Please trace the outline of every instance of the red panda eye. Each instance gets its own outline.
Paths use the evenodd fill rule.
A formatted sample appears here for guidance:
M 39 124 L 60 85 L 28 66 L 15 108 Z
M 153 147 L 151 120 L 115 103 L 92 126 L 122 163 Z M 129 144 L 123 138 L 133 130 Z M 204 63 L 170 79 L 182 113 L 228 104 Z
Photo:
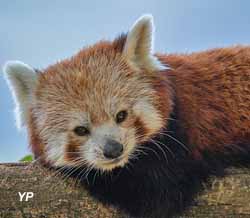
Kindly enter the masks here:
M 90 132 L 86 127 L 82 126 L 79 126 L 74 129 L 74 133 L 79 136 L 85 136 L 89 134 Z
M 116 122 L 119 123 L 123 122 L 127 117 L 128 114 L 127 111 L 123 110 L 123 111 L 118 112 L 116 116 Z

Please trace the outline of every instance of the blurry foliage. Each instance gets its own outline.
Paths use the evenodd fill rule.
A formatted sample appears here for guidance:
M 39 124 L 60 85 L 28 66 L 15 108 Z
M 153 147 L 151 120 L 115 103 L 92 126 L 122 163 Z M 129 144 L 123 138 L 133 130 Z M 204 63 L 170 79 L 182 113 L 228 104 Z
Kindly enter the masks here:
M 33 155 L 30 154 L 23 157 L 23 158 L 18 161 L 20 162 L 32 162 L 33 160 Z

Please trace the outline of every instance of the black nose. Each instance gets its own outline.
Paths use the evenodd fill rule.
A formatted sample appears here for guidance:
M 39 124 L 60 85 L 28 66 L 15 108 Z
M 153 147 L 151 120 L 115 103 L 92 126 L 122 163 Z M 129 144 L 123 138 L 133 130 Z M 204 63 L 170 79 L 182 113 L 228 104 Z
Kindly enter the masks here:
M 104 148 L 103 153 L 105 157 L 109 159 L 113 159 L 118 157 L 122 154 L 123 150 L 123 145 L 118 142 L 114 140 L 110 140 L 109 138 L 104 146 Z

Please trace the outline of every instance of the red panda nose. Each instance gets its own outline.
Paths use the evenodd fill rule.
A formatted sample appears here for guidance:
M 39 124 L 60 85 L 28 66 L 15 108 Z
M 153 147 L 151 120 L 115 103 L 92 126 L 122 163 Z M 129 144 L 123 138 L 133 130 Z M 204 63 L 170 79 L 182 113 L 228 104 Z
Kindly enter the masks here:
M 116 141 L 111 139 L 109 139 L 105 142 L 107 143 L 104 145 L 103 153 L 105 157 L 109 159 L 113 159 L 119 157 L 123 152 L 123 145 Z

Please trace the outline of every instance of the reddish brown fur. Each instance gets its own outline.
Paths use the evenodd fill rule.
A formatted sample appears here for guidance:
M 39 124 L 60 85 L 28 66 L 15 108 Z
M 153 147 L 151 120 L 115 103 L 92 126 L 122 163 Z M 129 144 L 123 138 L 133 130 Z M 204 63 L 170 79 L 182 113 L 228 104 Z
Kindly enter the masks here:
M 165 72 L 165 76 L 170 79 L 175 91 L 175 98 L 179 113 L 179 122 L 186 133 L 189 143 L 196 146 L 196 151 L 206 149 L 214 150 L 221 149 L 229 145 L 235 146 L 239 143 L 250 140 L 249 136 L 250 130 L 250 47 L 235 46 L 237 47 L 214 49 L 203 52 L 186 55 L 159 55 L 160 59 L 165 63 L 169 64 L 172 70 Z
M 79 156 L 80 148 L 80 144 L 79 142 L 74 140 L 75 139 L 70 139 L 68 144 L 64 147 L 66 148 L 65 151 L 65 157 L 64 157 L 66 161 L 70 162 L 74 162 L 75 160 L 79 159 L 80 155 Z

